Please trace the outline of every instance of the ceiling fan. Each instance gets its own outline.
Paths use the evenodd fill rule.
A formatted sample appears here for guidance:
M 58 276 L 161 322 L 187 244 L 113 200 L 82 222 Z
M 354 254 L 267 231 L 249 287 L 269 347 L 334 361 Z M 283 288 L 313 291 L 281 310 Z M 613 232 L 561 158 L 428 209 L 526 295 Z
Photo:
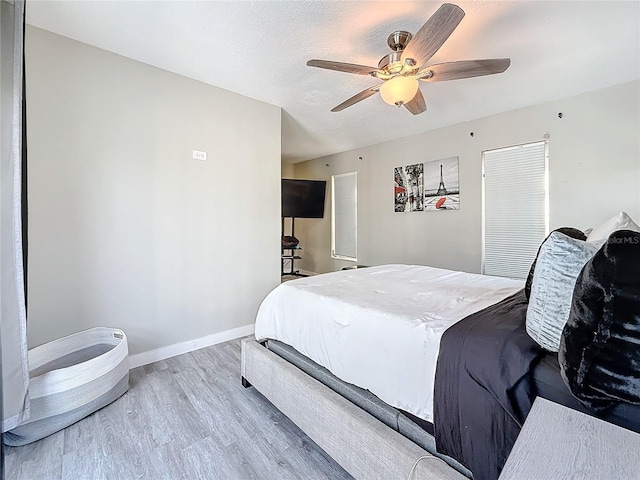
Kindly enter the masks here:
M 366 89 L 333 108 L 332 112 L 341 111 L 379 92 L 385 103 L 404 107 L 415 115 L 426 112 L 426 102 L 419 88 L 419 80 L 431 82 L 460 79 L 495 74 L 504 72 L 510 65 L 510 58 L 496 59 L 468 60 L 426 65 L 429 60 L 447 40 L 465 15 L 464 11 L 458 6 L 445 3 L 436 11 L 414 35 L 402 30 L 394 32 L 387 38 L 387 43 L 393 51 L 381 59 L 377 67 L 315 59 L 307 61 L 307 66 L 315 67 L 363 75 L 370 75 L 383 81 L 383 83 Z

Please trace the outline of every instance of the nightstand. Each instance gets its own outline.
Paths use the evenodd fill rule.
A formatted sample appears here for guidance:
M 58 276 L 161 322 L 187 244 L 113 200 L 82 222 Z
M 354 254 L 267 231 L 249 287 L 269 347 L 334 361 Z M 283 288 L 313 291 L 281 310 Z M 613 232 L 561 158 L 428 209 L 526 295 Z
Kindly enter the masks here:
M 640 434 L 631 431 L 544 399 L 537 398 L 529 414 L 508 458 L 499 480 L 570 480 L 586 479 L 595 480 L 636 480 L 640 478 Z

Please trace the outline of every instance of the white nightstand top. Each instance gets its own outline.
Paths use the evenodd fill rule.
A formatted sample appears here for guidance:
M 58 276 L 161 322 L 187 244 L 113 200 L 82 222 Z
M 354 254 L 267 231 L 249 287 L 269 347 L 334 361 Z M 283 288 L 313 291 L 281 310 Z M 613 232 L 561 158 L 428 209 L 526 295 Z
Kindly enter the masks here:
M 537 398 L 500 476 L 498 480 L 576 480 L 580 479 L 605 480 L 640 480 L 640 435 L 625 429 L 541 398 Z

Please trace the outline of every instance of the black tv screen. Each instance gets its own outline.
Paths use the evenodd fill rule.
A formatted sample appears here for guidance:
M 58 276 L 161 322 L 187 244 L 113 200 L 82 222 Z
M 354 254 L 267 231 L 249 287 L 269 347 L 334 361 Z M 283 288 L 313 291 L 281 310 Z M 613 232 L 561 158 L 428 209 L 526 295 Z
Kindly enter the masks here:
M 282 217 L 305 218 L 323 218 L 324 212 L 326 181 L 312 180 L 286 179 L 282 179 Z

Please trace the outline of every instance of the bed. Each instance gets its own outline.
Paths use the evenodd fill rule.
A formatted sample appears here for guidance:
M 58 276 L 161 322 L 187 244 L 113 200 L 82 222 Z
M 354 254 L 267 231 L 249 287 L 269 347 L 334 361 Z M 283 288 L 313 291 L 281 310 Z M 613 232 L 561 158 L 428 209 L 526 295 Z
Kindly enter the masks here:
M 258 341 L 272 339 L 287 344 L 345 381 L 368 390 L 391 406 L 407 411 L 429 422 L 433 420 L 433 383 L 441 336 L 446 329 L 468 315 L 500 301 L 523 287 L 523 281 L 414 265 L 384 265 L 369 268 L 335 272 L 286 283 L 273 290 L 261 304 L 256 320 L 255 335 Z
M 255 334 L 257 341 L 264 343 L 267 351 L 304 370 L 305 359 L 315 372 L 321 367 L 341 381 L 342 389 L 306 369 L 306 373 L 337 390 L 352 402 L 362 407 L 389 428 L 421 447 L 420 454 L 405 466 L 405 477 L 416 458 L 428 455 L 438 456 L 433 438 L 433 385 L 440 338 L 452 324 L 509 296 L 522 288 L 524 281 L 472 274 L 416 265 L 385 265 L 374 267 L 335 272 L 284 283 L 269 294 L 262 304 L 257 317 Z M 439 456 L 461 479 L 472 475 L 465 467 L 449 457 Z M 370 395 L 353 393 L 353 386 Z M 255 381 L 248 378 L 251 372 L 242 375 L 255 386 Z M 289 354 L 283 352 L 282 345 L 290 347 Z M 393 478 L 378 471 L 379 478 Z
M 525 327 L 527 302 L 522 289 L 524 281 L 411 265 L 386 265 L 327 274 L 284 283 L 269 294 L 260 307 L 256 322 L 255 339 L 243 341 L 242 372 L 244 386 L 252 385 L 300 427 L 355 478 L 394 478 L 465 479 L 487 480 L 497 478 L 537 394 L 574 408 L 572 397 L 560 377 L 557 356 L 551 355 L 528 336 Z M 640 432 L 640 407 L 630 405 L 607 420 Z

